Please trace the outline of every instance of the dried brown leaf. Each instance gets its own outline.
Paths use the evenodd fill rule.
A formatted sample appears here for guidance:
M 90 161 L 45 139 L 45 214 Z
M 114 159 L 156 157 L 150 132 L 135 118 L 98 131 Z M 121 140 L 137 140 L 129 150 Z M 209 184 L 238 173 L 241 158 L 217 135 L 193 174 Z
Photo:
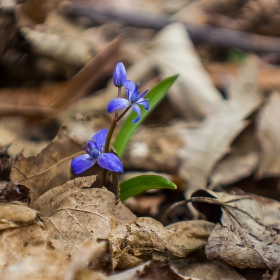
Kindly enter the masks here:
M 237 273 L 234 268 L 222 263 L 210 260 L 206 258 L 205 254 L 199 251 L 183 259 L 172 260 L 170 264 L 171 267 L 181 274 L 187 277 L 190 277 L 202 280 L 246 280 L 242 276 Z
M 260 160 L 260 164 L 258 169 L 257 174 L 259 178 L 274 176 L 279 176 L 280 172 L 280 161 L 278 156 L 280 152 L 280 144 L 279 142 L 280 132 L 279 128 L 280 114 L 279 108 L 280 104 L 280 94 L 277 92 L 273 92 L 270 96 L 266 103 L 262 109 L 258 118 L 257 127 L 257 137 L 260 143 L 261 149 Z
M 167 260 L 171 258 L 184 257 L 189 253 L 203 247 L 214 225 L 211 223 L 203 221 L 192 221 L 173 224 L 166 228 L 159 222 L 151 218 L 139 218 L 133 222 L 129 223 L 124 226 L 119 226 L 112 230 L 109 238 L 113 259 L 113 266 L 122 269 L 130 268 L 139 264 L 144 260 L 152 258 L 156 260 Z
M 95 182 L 96 178 L 96 176 L 89 176 L 85 177 L 77 178 L 75 179 L 67 182 L 61 186 L 53 188 L 43 194 L 37 199 L 33 205 L 33 209 L 35 209 L 41 213 L 43 217 L 48 217 L 50 216 L 59 208 L 60 204 L 63 200 L 65 198 L 69 195 L 82 189 L 83 188 L 88 188 Z
M 66 134 L 66 128 L 62 127 L 52 142 L 35 157 L 23 158 L 13 165 L 10 177 L 13 181 L 26 186 L 30 191 L 31 205 L 44 193 L 50 189 L 63 184 L 69 180 L 72 176 L 70 164 L 72 158 L 82 153 L 81 145 Z
M 195 208 L 203 213 L 209 221 L 218 222 L 211 233 L 206 246 L 206 253 L 208 258 L 224 262 L 232 266 L 243 268 L 249 267 L 254 268 L 261 268 L 273 270 L 279 266 L 280 262 L 279 256 L 280 254 L 280 238 L 279 234 L 280 230 L 279 222 L 280 216 L 280 205 L 278 202 L 255 196 L 245 195 L 229 195 L 225 193 L 216 193 L 211 191 L 199 190 L 192 195 L 192 203 Z
M 185 143 L 183 147 L 178 150 L 178 157 L 183 161 L 179 168 L 179 175 L 183 178 L 188 181 L 189 186 L 188 190 L 189 192 L 206 186 L 207 180 L 214 166 L 219 159 L 229 151 L 230 145 L 234 139 L 244 128 L 248 123 L 245 119 L 249 115 L 261 104 L 263 97 L 256 84 L 257 71 L 258 67 L 258 60 L 254 57 L 249 57 L 241 72 L 237 83 L 233 85 L 230 91 L 230 95 L 229 100 L 224 101 L 223 104 L 218 112 L 210 116 L 199 126 L 192 128 L 178 127 L 177 132 Z
M 180 23 L 174 23 L 164 28 L 151 43 L 149 48 L 150 54 L 150 58 L 156 67 L 160 68 L 162 77 L 173 75 L 179 72 L 180 76 L 170 89 L 169 99 L 176 109 L 176 111 L 186 118 L 188 120 L 192 121 L 201 120 L 209 114 L 218 110 L 222 102 L 221 96 L 217 89 L 213 86 L 212 82 L 204 69 L 188 35 L 184 26 Z
M 101 240 L 107 240 L 111 229 L 111 225 L 118 226 L 133 221 L 135 217 L 120 201 L 116 206 L 116 202 L 114 194 L 105 189 L 88 188 L 95 181 L 95 176 L 87 177 L 77 178 L 63 185 L 50 190 L 40 197 L 34 206 L 42 211 L 46 216 L 45 220 L 50 231 L 50 241 L 53 247 L 60 251 L 67 256 L 72 254 L 79 244 L 85 241 L 89 240 L 97 242 Z
M 241 179 L 250 175 L 254 171 L 257 166 L 259 162 L 258 148 L 259 148 L 258 142 L 255 136 L 255 130 L 254 125 L 249 125 L 234 141 L 231 146 L 230 153 L 225 156 L 218 162 L 214 168 L 210 177 L 211 179 L 211 186 L 231 184 Z
M 35 223 L 38 224 L 42 224 L 42 223 L 39 217 L 38 212 L 18 202 L 13 202 L 15 203 L 0 203 L 0 230 L 11 228 L 24 227 Z
M 112 72 L 117 61 L 117 54 L 120 44 L 120 38 L 117 38 L 109 44 L 100 52 L 70 80 L 42 87 L 38 89 L 30 88 L 4 88 L 0 90 L 0 110 L 2 115 L 11 114 L 23 114 L 35 116 L 45 116 L 54 117 L 58 112 L 58 110 L 66 108 L 72 103 L 90 91 L 104 76 Z

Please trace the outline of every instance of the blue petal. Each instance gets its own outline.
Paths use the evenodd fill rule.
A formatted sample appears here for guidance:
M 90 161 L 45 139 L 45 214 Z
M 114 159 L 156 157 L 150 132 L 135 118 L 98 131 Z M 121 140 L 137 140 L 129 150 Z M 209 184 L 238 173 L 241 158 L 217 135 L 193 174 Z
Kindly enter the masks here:
M 99 165 L 103 168 L 114 172 L 118 172 L 123 173 L 123 166 L 121 160 L 115 155 L 111 153 L 104 153 L 99 157 L 97 161 Z
M 107 107 L 109 113 L 111 113 L 116 110 L 121 109 L 123 109 L 129 107 L 130 105 L 129 101 L 123 98 L 116 98 L 112 100 L 111 100 L 108 105 L 108 109 Z
M 140 120 L 141 116 L 141 111 L 138 105 L 137 104 L 133 104 L 132 106 L 132 110 L 138 114 L 137 118 L 134 119 L 132 123 L 136 123 Z
M 123 86 L 123 82 L 125 81 L 127 77 L 126 70 L 122 62 L 118 62 L 114 70 L 113 75 L 113 82 L 116 87 L 120 87 Z
M 130 97 L 133 92 L 135 88 L 135 87 L 134 83 L 130 80 L 127 80 L 123 82 L 124 86 L 126 90 L 127 99 L 130 100 Z
M 143 105 L 145 110 L 149 110 L 149 105 L 148 100 L 144 99 L 145 98 L 140 98 L 135 104 L 139 105 Z
M 96 160 L 90 157 L 89 155 L 85 154 L 83 155 L 78 156 L 72 160 L 71 165 L 72 168 L 75 174 L 79 174 L 83 172 L 91 167 L 95 164 Z
M 139 99 L 139 95 L 138 97 L 139 92 L 138 87 L 135 87 L 135 88 L 130 97 L 130 100 L 128 100 L 132 103 L 136 103 Z
M 92 137 L 92 140 L 97 144 L 97 148 L 96 145 L 94 148 L 100 149 L 99 148 L 104 146 L 105 144 L 108 132 L 108 129 L 104 129 L 99 131 Z
M 149 90 L 148 88 L 147 90 L 142 93 L 139 97 L 139 99 L 143 97 Z
M 96 142 L 92 140 L 86 140 L 86 143 L 83 147 L 85 151 L 89 154 L 90 154 L 90 152 L 94 149 L 99 149 L 99 148 Z M 93 138 L 95 135 L 92 137 Z M 89 147 L 89 151 L 88 149 Z

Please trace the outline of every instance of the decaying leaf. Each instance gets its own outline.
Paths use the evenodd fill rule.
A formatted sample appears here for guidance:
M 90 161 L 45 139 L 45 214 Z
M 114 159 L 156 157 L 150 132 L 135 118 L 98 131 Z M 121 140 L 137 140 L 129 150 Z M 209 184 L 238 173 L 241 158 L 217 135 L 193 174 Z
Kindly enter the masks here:
M 244 129 L 244 130 L 232 143 L 230 152 L 226 155 L 217 163 L 212 172 L 210 177 L 211 179 L 211 186 L 215 186 L 220 184 L 225 185 L 233 183 L 241 179 L 250 175 L 254 171 L 257 166 L 259 162 L 258 148 L 259 148 L 258 142 L 255 136 L 255 129 L 254 125 L 250 125 Z
M 37 258 L 47 253 L 47 241 L 48 231 L 44 229 L 36 224 L 26 226 L 16 229 L 9 229 L 4 231 L 0 237 L 0 269 L 13 265 L 17 263 L 21 263 L 28 257 L 32 256 Z
M 24 227 L 35 223 L 38 224 L 42 224 L 42 223 L 39 217 L 38 212 L 28 207 L 21 203 L 17 202 L 12 202 L 14 203 L 0 203 L 0 230 L 2 230 L 11 228 Z
M 280 117 L 280 113 L 279 109 L 280 103 L 280 93 L 274 91 L 270 96 L 266 103 L 262 109 L 258 118 L 257 127 L 257 136 L 259 140 L 261 148 L 260 163 L 259 168 L 257 173 L 259 178 L 267 177 L 272 176 L 279 176 L 280 172 L 280 161 L 278 156 L 275 156 L 280 154 L 280 145 L 279 141 L 280 133 L 279 125 Z
M 198 280 L 197 278 L 187 277 L 185 277 L 177 272 L 166 263 L 158 261 L 150 261 L 147 263 L 145 263 L 141 265 L 121 273 L 114 275 L 110 277 L 110 280 L 138 280 L 142 279 L 149 280 L 171 280 L 169 279 L 176 280 Z
M 199 251 L 190 255 L 186 258 L 174 260 L 170 261 L 170 266 L 181 274 L 192 279 L 194 278 L 202 280 L 246 280 L 242 276 L 237 273 L 234 268 L 222 263 L 216 261 L 208 260 L 206 257 L 204 252 Z
M 201 120 L 209 114 L 218 110 L 222 102 L 221 96 L 217 89 L 213 86 L 212 82 L 204 69 L 188 35 L 186 32 L 185 26 L 179 23 L 174 23 L 164 28 L 151 43 L 149 48 L 150 58 L 156 67 L 160 68 L 162 77 L 170 76 L 179 73 L 179 78 L 169 90 L 171 95 L 167 96 L 178 112 L 188 120 L 192 121 Z
M 70 137 L 66 134 L 66 128 L 62 127 L 52 142 L 35 157 L 23 158 L 14 164 L 10 175 L 10 179 L 29 188 L 30 192 L 31 205 L 35 202 L 37 198 L 50 189 L 63 184 L 72 178 L 70 163 L 72 158 L 82 153 L 81 144 Z
M 39 88 L 4 88 L 0 90 L 0 109 L 1 115 L 14 114 L 21 114 L 35 116 L 44 116 L 53 117 L 58 114 L 58 111 L 67 107 L 79 98 L 83 96 L 87 93 L 108 73 L 112 73 L 117 61 L 117 54 L 120 44 L 120 38 L 117 38 L 100 52 L 70 80 Z
M 234 139 L 244 128 L 249 123 L 244 120 L 250 114 L 261 104 L 263 97 L 256 84 L 256 79 L 258 66 L 258 62 L 255 57 L 250 57 L 241 72 L 237 83 L 231 88 L 229 100 L 224 101 L 220 110 L 216 113 L 211 115 L 199 126 L 192 128 L 178 128 L 178 133 L 185 142 L 184 146 L 178 150 L 178 157 L 183 161 L 179 169 L 179 175 L 187 181 L 189 186 L 188 190 L 190 193 L 195 190 L 206 186 L 207 180 L 214 166 L 219 159 L 229 151 L 230 144 Z
M 103 240 L 107 240 L 111 230 L 111 223 L 115 226 L 120 226 L 131 221 L 135 220 L 135 216 L 120 202 L 116 205 L 116 202 L 114 194 L 105 189 L 88 188 L 95 181 L 95 176 L 87 177 L 77 178 L 61 186 L 51 189 L 40 197 L 34 206 L 45 214 L 45 220 L 50 232 L 50 241 L 53 247 L 60 251 L 67 256 L 72 254 L 79 244 L 85 241 L 90 240 L 97 242 Z
M 139 264 L 143 261 L 151 258 L 155 260 L 167 260 L 171 258 L 185 257 L 189 253 L 203 247 L 213 227 L 213 224 L 203 221 L 191 221 L 178 223 L 171 225 L 166 228 L 159 222 L 151 218 L 138 218 L 133 222 L 129 223 L 124 226 L 120 226 L 113 229 L 109 238 L 113 259 L 113 268 L 117 267 L 121 269 L 130 268 Z
M 279 223 L 280 215 L 280 206 L 278 202 L 251 195 L 229 195 L 225 193 L 216 193 L 211 191 L 199 190 L 192 195 L 192 203 L 194 207 L 205 215 L 208 220 L 218 222 L 211 233 L 206 246 L 206 253 L 208 258 L 224 262 L 234 267 L 243 268 L 249 267 L 254 268 L 262 268 L 272 270 L 276 269 L 280 264 L 280 227 Z

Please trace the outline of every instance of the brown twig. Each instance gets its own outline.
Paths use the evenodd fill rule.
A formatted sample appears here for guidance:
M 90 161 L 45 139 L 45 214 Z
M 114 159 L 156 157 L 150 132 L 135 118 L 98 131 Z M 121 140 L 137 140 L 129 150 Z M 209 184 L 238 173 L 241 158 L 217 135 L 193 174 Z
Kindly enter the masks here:
M 217 27 L 205 24 L 201 25 L 190 23 L 183 23 L 186 27 L 192 39 L 193 40 L 218 46 L 227 47 L 233 47 L 252 52 L 267 52 L 280 53 L 280 39 L 273 37 L 244 32 L 222 27 Z M 99 4 L 68 4 L 60 6 L 60 12 L 70 17 L 86 17 L 94 24 L 102 24 L 109 21 L 116 21 L 125 25 L 143 28 L 148 28 L 158 30 L 175 21 L 168 16 L 152 14 L 137 11 L 124 11 L 120 9 L 109 8 Z

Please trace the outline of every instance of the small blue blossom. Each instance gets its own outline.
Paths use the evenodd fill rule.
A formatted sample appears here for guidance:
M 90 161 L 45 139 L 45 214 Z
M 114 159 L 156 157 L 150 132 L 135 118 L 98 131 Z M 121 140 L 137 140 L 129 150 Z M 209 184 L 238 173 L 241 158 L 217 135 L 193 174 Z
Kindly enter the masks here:
M 113 75 L 113 82 L 116 87 L 122 87 L 123 85 L 123 83 L 127 78 L 126 70 L 123 63 L 122 62 L 118 62 L 114 70 Z
M 143 96 L 147 93 L 149 89 L 148 89 L 141 94 L 139 90 L 138 91 L 139 83 L 134 84 L 133 82 L 129 80 L 124 80 L 123 84 L 126 89 L 126 93 L 127 99 L 123 98 L 116 98 L 109 102 L 108 107 L 108 112 L 111 113 L 119 109 L 124 109 L 129 107 L 132 106 L 132 110 L 136 112 L 138 116 L 133 120 L 133 124 L 139 121 L 141 117 L 141 111 L 139 107 L 139 105 L 143 105 L 145 110 L 149 110 L 149 106 L 148 99 L 143 98 Z
M 123 173 L 123 168 L 122 163 L 116 155 L 112 153 L 103 153 L 103 151 L 108 133 L 108 129 L 103 129 L 98 132 L 93 136 L 91 140 L 87 140 L 85 145 L 83 147 L 87 154 L 82 155 L 78 156 L 71 161 L 71 166 L 75 174 L 79 174 L 83 172 L 91 167 L 97 162 L 102 168 L 115 172 L 119 172 Z

